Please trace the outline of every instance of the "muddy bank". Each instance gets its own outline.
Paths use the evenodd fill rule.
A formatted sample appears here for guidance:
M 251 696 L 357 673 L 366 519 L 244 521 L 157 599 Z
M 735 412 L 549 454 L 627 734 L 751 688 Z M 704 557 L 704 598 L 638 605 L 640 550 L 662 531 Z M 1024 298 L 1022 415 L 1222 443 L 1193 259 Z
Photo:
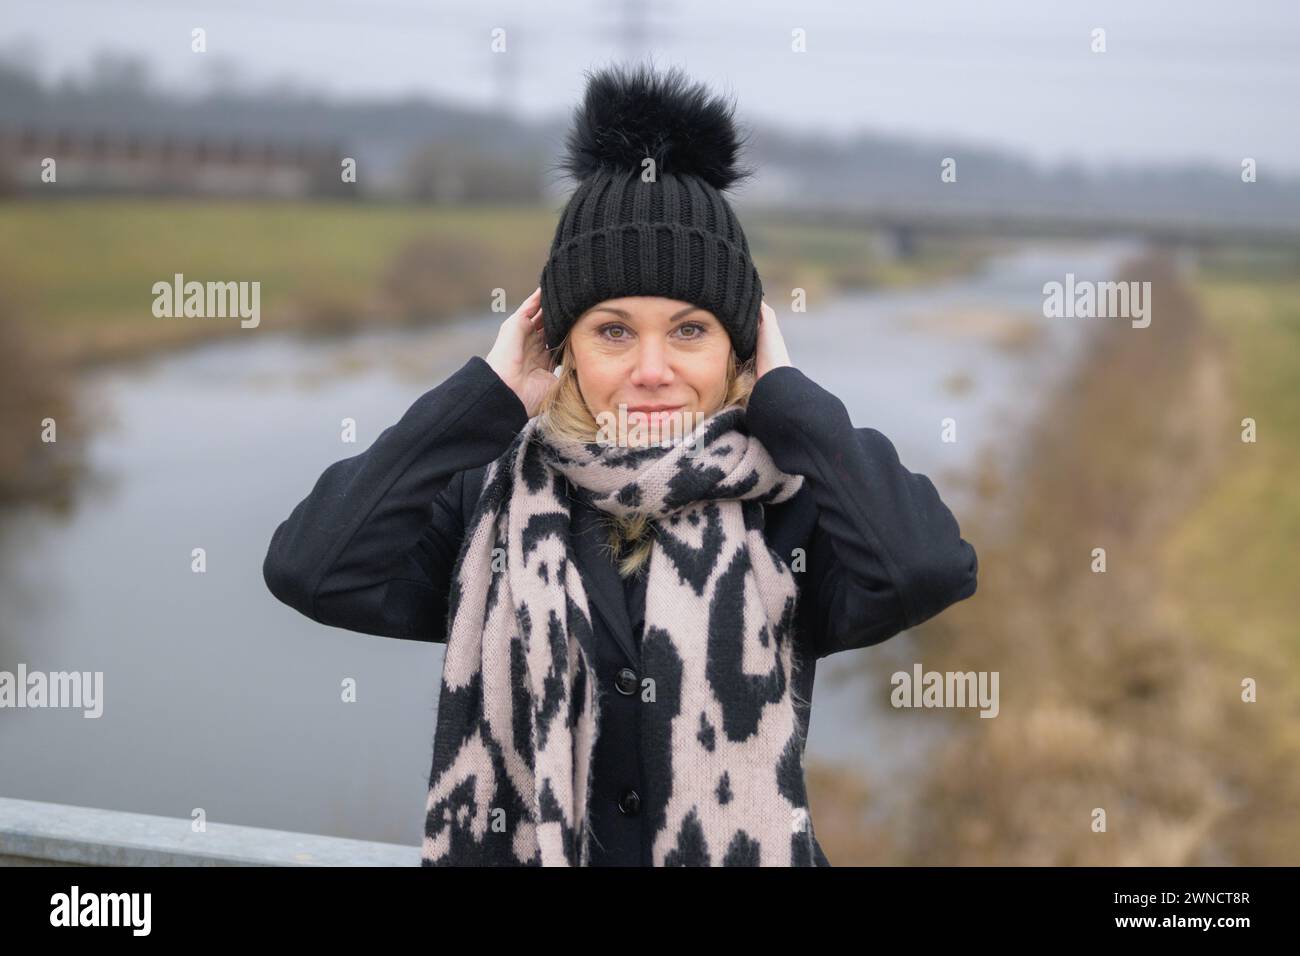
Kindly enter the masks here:
M 23 503 L 59 510 L 67 509 L 76 481 L 84 474 L 78 438 L 85 434 L 86 422 L 74 399 L 71 372 L 55 360 L 12 315 L 4 303 L 0 301 L 0 511 Z

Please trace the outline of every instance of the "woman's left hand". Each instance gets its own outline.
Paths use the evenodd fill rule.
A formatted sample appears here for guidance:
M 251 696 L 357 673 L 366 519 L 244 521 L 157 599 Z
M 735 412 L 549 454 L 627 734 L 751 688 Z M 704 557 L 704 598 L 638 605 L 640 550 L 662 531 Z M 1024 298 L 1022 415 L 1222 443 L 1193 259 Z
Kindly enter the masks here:
M 756 381 L 773 368 L 791 365 L 790 357 L 778 325 L 775 310 L 768 306 L 765 299 L 761 302 L 760 319 L 756 350 Z

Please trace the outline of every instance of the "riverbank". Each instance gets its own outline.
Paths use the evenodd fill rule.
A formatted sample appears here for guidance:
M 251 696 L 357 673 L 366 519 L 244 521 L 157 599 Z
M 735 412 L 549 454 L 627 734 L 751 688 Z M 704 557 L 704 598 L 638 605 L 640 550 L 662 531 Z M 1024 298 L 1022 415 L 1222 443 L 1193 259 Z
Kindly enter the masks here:
M 1293 640 L 1300 609 L 1293 583 L 1300 500 L 1294 480 L 1300 452 L 1300 283 L 1285 271 L 1245 274 L 1236 266 L 1216 261 L 1194 276 L 1181 275 L 1165 260 L 1133 262 L 1130 277 L 1151 280 L 1160 315 L 1147 330 L 1116 323 L 1100 328 L 1092 354 L 1044 413 L 1021 473 L 1000 475 L 1009 521 L 1001 528 L 962 523 L 981 552 L 980 592 L 884 650 L 900 669 L 920 660 L 928 671 L 999 671 L 1003 695 L 999 718 L 985 721 L 970 711 L 890 711 L 887 685 L 873 693 L 886 733 L 901 720 L 933 721 L 943 740 L 914 780 L 872 781 L 844 797 L 832 784 L 813 796 L 814 813 L 857 825 L 819 835 L 834 863 L 984 865 L 1294 865 L 1300 824 L 1300 654 Z M 899 811 L 866 826 L 839 808 L 877 805 L 884 788 L 911 788 Z M 1242 443 L 1242 418 L 1255 418 L 1262 438 Z M 1243 701 L 1244 680 L 1258 685 L 1258 702 Z M 1095 571 L 1097 548 L 1105 548 L 1105 573 Z

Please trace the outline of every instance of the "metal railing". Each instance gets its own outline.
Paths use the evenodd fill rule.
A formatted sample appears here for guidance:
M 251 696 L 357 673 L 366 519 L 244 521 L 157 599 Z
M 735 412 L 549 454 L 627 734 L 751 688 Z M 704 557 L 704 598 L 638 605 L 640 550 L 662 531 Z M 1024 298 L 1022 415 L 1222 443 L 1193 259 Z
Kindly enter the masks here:
M 420 847 L 340 838 L 246 826 L 207 822 L 201 832 L 194 831 L 191 820 L 144 814 L 0 797 L 0 866 L 47 865 L 108 866 L 419 866 Z

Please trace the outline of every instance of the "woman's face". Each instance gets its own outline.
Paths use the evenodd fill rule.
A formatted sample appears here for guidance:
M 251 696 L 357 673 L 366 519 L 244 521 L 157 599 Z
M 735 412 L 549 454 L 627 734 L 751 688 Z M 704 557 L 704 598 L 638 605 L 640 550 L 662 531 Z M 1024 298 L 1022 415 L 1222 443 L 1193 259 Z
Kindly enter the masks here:
M 664 425 L 670 415 L 690 416 L 690 423 L 722 406 L 732 349 L 729 336 L 717 318 L 710 312 L 683 301 L 655 296 L 631 296 L 606 300 L 587 310 L 575 323 L 570 334 L 575 371 L 582 395 L 594 417 L 606 412 L 618 416 L 620 404 L 626 405 L 627 422 Z

